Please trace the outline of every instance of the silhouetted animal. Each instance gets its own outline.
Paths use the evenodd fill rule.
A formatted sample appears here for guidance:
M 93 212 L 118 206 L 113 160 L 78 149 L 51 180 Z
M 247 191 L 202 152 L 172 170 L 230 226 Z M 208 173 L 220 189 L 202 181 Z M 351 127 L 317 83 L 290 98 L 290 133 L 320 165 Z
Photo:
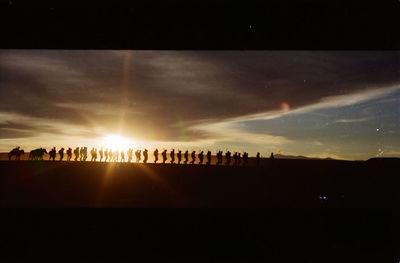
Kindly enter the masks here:
M 154 156 L 154 163 L 157 163 L 158 159 L 158 149 L 155 149 L 154 154 L 153 152 Z
M 46 149 L 41 148 L 37 148 L 39 149 L 32 150 L 29 155 L 28 159 L 31 160 L 43 160 L 43 157 L 45 153 L 47 153 Z
M 13 149 L 8 153 L 8 159 L 11 160 L 12 156 L 15 156 L 15 160 L 20 160 L 20 156 L 23 155 L 24 155 L 24 150 L 20 150 L 20 147 L 17 147 Z

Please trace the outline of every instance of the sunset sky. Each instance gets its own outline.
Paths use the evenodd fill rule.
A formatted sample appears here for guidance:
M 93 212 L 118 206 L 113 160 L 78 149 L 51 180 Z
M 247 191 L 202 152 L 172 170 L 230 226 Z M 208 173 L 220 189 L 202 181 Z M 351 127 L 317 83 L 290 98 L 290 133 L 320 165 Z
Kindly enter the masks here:
M 0 152 L 5 152 L 18 145 L 27 151 L 39 147 L 74 147 L 78 146 L 99 147 L 105 144 L 109 134 L 119 135 L 126 139 L 124 147 L 193 150 L 216 150 L 247 151 L 253 156 L 259 151 L 264 157 L 279 150 L 282 154 L 362 160 L 377 156 L 387 157 L 391 156 L 400 157 L 400 53 L 394 51 L 154 51 L 71 50 L 0 50 Z

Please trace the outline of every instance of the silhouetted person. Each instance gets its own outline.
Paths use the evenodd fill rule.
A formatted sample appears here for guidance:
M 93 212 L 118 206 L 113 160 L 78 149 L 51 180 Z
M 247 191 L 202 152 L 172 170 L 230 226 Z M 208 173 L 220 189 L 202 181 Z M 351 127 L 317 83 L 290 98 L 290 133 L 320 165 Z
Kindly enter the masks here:
M 67 161 L 70 161 L 72 157 L 72 149 L 69 147 L 66 152 L 67 154 Z
M 158 149 L 155 149 L 154 154 L 153 152 L 154 156 L 154 163 L 157 163 L 158 159 Z
M 242 154 L 238 153 L 237 158 L 237 164 L 240 165 L 241 163 L 241 155 Z
M 108 154 L 108 149 L 105 149 L 104 154 L 105 158 L 105 162 L 107 162 L 109 153 Z
M 133 157 L 133 149 L 129 148 L 127 152 L 128 158 L 128 162 L 131 162 Z
M 120 155 L 121 153 L 121 162 L 125 162 L 125 154 L 123 150 L 122 149 Z
M 60 157 L 59 161 L 62 161 L 64 154 L 64 148 L 61 148 L 58 152 Z
M 273 152 L 271 152 L 270 159 L 273 160 L 274 160 L 274 156 Z
M 119 154 L 118 150 L 115 150 L 113 153 L 113 161 L 118 162 L 119 160 Z
M 178 164 L 182 163 L 181 162 L 182 157 L 182 153 L 180 149 L 177 154 Z
M 56 149 L 54 146 L 49 153 L 49 157 L 50 155 L 49 160 L 53 159 L 51 160 L 55 161 L 56 155 Z
M 109 158 L 109 162 L 112 162 L 113 160 L 113 153 L 112 149 L 109 149 L 108 154 Z
M 75 158 L 74 161 L 77 161 L 79 157 L 79 147 L 76 147 L 74 151 Z
M 86 160 L 88 156 L 87 151 L 87 147 L 84 147 L 84 152 L 83 150 L 84 156 L 83 160 L 86 161 Z
M 163 161 L 163 163 L 164 165 L 167 159 L 167 150 L 164 150 L 162 153 Z
M 229 167 L 231 160 L 231 152 L 229 151 L 227 151 L 225 155 L 226 157 L 226 163 Z
M 217 160 L 217 165 L 220 165 L 222 163 L 222 159 L 223 155 L 222 156 L 222 151 L 218 151 L 217 156 L 216 154 Z
M 256 159 L 256 165 L 259 166 L 260 164 L 260 154 L 261 153 L 257 152 Z
M 242 164 L 247 166 L 248 162 L 248 153 L 246 152 L 243 153 L 243 158 L 244 164 Z
M 143 163 L 147 163 L 148 159 L 148 151 L 146 148 L 143 152 L 144 160 L 143 158 Z
M 187 149 L 184 154 L 184 158 L 185 158 L 184 164 L 188 164 L 187 163 L 189 160 L 189 156 L 188 158 L 189 154 Z
M 82 146 L 80 149 L 80 161 L 83 161 L 84 155 L 84 149 Z
M 203 159 L 204 155 L 203 157 L 203 151 L 202 151 L 198 154 L 199 160 L 199 164 L 203 164 Z
M 212 152 L 208 151 L 206 157 L 207 155 L 207 163 L 205 164 L 210 165 L 211 163 L 211 153 Z
M 100 159 L 100 163 L 102 161 L 103 157 L 103 147 L 101 147 L 101 149 L 99 151 Z
M 94 149 L 94 148 L 93 146 L 90 152 L 91 154 L 91 160 L 92 162 L 96 160 L 95 157 L 97 151 Z
M 170 163 L 173 164 L 175 160 L 175 152 L 173 148 L 172 151 L 170 153 L 171 160 Z
M 135 156 L 136 154 L 136 162 L 139 163 L 141 159 L 141 150 L 137 150 Z
M 233 156 L 234 161 L 234 165 L 237 165 L 238 161 L 238 154 L 236 151 Z
M 194 163 L 196 159 L 196 151 L 192 151 L 191 155 L 192 161 L 189 163 L 193 164 L 194 164 Z

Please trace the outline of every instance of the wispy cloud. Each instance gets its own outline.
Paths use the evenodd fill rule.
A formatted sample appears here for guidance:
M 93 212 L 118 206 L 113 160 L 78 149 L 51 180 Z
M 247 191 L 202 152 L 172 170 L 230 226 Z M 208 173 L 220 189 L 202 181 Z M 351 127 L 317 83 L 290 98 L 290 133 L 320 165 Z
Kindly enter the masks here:
M 334 122 L 339 123 L 347 123 L 362 122 L 369 120 L 368 118 L 356 118 L 354 119 L 339 119 L 334 121 Z

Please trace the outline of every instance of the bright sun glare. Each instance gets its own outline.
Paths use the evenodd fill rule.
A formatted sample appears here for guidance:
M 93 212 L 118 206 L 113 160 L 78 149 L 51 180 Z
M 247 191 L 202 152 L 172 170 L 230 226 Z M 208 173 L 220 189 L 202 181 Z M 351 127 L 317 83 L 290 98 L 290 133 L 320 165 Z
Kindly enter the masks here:
M 135 148 L 136 144 L 135 141 L 132 140 L 122 136 L 113 134 L 112 134 L 105 136 L 101 141 L 101 146 L 105 148 L 105 149 L 109 149 L 121 151 L 125 151 L 129 149 L 130 148 Z

